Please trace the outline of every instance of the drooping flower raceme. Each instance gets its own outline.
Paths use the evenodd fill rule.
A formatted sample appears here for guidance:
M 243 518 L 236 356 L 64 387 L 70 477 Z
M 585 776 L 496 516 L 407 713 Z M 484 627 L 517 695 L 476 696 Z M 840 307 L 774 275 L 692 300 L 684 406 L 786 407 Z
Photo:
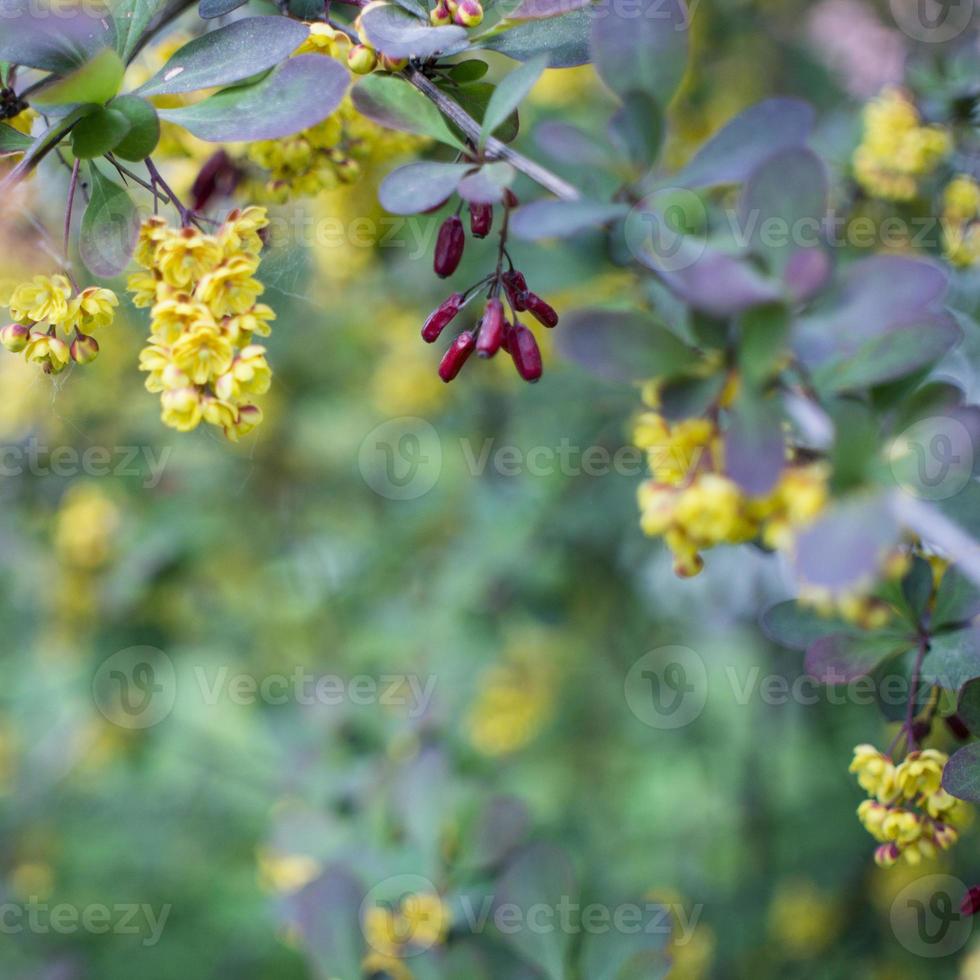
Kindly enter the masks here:
M 268 391 L 272 380 L 264 349 L 254 338 L 268 336 L 275 313 L 259 300 L 264 288 L 255 276 L 260 263 L 261 231 L 269 222 L 264 208 L 251 207 L 232 212 L 213 236 L 192 227 L 172 228 L 160 217 L 147 218 L 142 227 L 134 258 L 145 269 L 130 276 L 128 286 L 136 306 L 151 308 L 151 336 L 140 357 L 140 369 L 147 372 L 146 389 L 161 395 L 163 423 L 184 432 L 194 429 L 203 421 L 221 428 L 233 442 L 260 423 L 263 413 L 251 399 Z

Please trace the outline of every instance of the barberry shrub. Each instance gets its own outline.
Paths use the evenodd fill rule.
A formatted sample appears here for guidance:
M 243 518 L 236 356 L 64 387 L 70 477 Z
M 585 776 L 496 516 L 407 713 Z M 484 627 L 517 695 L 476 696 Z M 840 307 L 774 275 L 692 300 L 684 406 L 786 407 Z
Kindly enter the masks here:
M 258 274 L 272 208 L 379 176 L 378 199 L 392 215 L 436 214 L 431 274 L 448 282 L 446 299 L 420 325 L 422 342 L 440 346 L 431 368 L 446 383 L 466 378 L 485 359 L 506 358 L 525 382 L 546 376 L 541 337 L 553 329 L 557 353 L 608 384 L 635 388 L 634 439 L 650 466 L 638 491 L 639 527 L 669 547 L 678 576 L 699 575 L 717 545 L 734 544 L 778 555 L 798 580 L 798 597 L 760 612 L 762 629 L 774 642 L 802 651 L 808 673 L 832 686 L 897 666 L 909 676 L 909 696 L 888 749 L 859 745 L 851 768 L 869 797 L 858 808 L 882 866 L 925 861 L 955 844 L 980 790 L 980 495 L 975 464 L 980 408 L 974 405 L 980 239 L 975 87 L 963 71 L 890 89 L 867 102 L 860 137 L 842 158 L 825 159 L 817 110 L 795 97 L 769 98 L 735 116 L 678 167 L 665 163 L 671 105 L 688 69 L 690 13 L 682 0 L 596 5 L 575 0 L 338 2 L 287 0 L 276 15 L 240 11 L 242 0 L 177 2 L 127 0 L 59 5 L 44 17 L 26 0 L 17 0 L 0 23 L 0 153 L 9 158 L 0 193 L 10 194 L 40 168 L 66 168 L 62 248 L 49 248 L 54 266 L 0 292 L 8 317 L 0 342 L 50 376 L 92 362 L 111 337 L 118 293 L 103 283 L 124 273 L 133 305 L 148 310 L 148 340 L 138 366 L 161 401 L 163 423 L 183 432 L 208 423 L 236 441 L 258 426 L 274 372 L 261 343 L 275 317 Z M 611 263 L 629 271 L 631 284 L 606 305 L 557 311 L 512 260 L 512 242 L 550 241 L 571 252 L 579 234 L 601 238 Z M 544 72 L 592 64 L 614 103 L 604 134 L 553 124 L 536 139 L 559 173 L 514 149 L 524 100 Z M 421 937 L 427 948 L 447 942 L 447 911 L 441 896 L 423 894 L 369 918 L 370 949 L 310 942 L 325 975 L 366 968 L 398 975 L 404 950 Z M 876 255 L 840 239 L 839 230 L 870 210 L 877 220 L 932 215 L 939 233 L 924 241 L 910 233 Z M 345 907 L 361 899 L 356 877 L 334 869 L 309 895 Z M 557 856 L 529 849 L 514 879 L 561 878 L 565 868 Z M 553 975 L 569 951 L 542 945 L 516 954 Z M 925 744 L 941 725 L 964 744 L 952 757 Z M 464 252 L 486 256 L 481 276 L 457 282 Z M 177 195 L 169 167 L 193 167 L 189 193 Z M 645 951 L 633 946 L 592 955 L 618 964 Z M 511 69 L 490 75 L 481 51 L 501 55 Z M 183 14 L 181 41 L 166 47 L 177 17 Z

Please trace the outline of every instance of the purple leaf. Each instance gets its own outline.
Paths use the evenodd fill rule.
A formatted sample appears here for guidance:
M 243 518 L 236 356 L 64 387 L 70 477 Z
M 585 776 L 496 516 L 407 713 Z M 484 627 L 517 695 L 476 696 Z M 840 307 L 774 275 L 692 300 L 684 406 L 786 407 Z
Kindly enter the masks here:
M 503 199 L 505 190 L 512 182 L 515 176 L 515 170 L 506 162 L 495 162 L 486 164 L 466 177 L 459 183 L 458 192 L 463 199 L 475 203 L 498 203 Z
M 179 124 L 203 140 L 214 142 L 229 142 L 276 139 L 316 125 L 333 112 L 341 102 L 349 82 L 348 72 L 338 61 L 311 53 L 291 58 L 257 83 L 225 89 L 200 102 L 179 108 L 159 110 L 159 117 Z M 316 98 L 309 97 L 311 92 L 316 92 Z
M 770 493 L 778 481 L 785 463 L 786 446 L 779 409 L 771 403 L 767 404 L 743 398 L 733 411 L 724 439 L 724 455 L 726 472 L 748 496 L 763 497 Z
M 616 203 L 611 204 L 582 200 L 575 201 L 544 200 L 533 202 L 518 209 L 511 217 L 510 229 L 516 237 L 528 240 L 568 237 L 584 230 L 595 229 L 627 215 L 629 211 L 628 205 Z
M 651 96 L 661 107 L 668 104 L 682 79 L 687 65 L 689 15 L 683 0 L 639 0 L 627 8 L 611 3 L 595 18 L 592 32 L 591 49 L 597 72 L 610 89 L 622 96 L 630 92 L 641 92 Z
M 790 296 L 798 303 L 805 303 L 822 290 L 829 280 L 832 272 L 832 263 L 827 253 L 818 247 L 798 250 L 789 257 L 783 270 L 783 281 Z
M 815 112 L 808 103 L 792 98 L 772 98 L 750 107 L 730 121 L 705 144 L 682 170 L 671 178 L 672 184 L 690 187 L 704 187 L 713 185 L 741 183 L 746 180 L 755 168 L 778 150 L 805 144 L 813 127 Z
M 359 19 L 362 34 L 373 47 L 394 59 L 430 57 L 438 53 L 449 55 L 463 50 L 469 45 L 466 28 L 454 25 L 435 27 L 413 16 L 403 9 L 390 4 L 372 4 L 362 12 Z
M 823 684 L 845 684 L 869 674 L 885 659 L 910 649 L 912 641 L 907 637 L 878 635 L 874 634 L 834 633 L 815 640 L 807 649 L 805 657 L 805 670 Z
M 466 173 L 472 169 L 472 164 L 457 164 L 425 161 L 406 165 L 398 168 L 386 176 L 379 187 L 378 196 L 381 204 L 388 212 L 404 215 L 424 212 L 441 205 L 455 192 L 460 181 Z
M 568 123 L 550 120 L 541 123 L 534 129 L 534 140 L 542 151 L 559 163 L 606 168 L 612 163 L 608 146 L 597 144 L 589 134 Z

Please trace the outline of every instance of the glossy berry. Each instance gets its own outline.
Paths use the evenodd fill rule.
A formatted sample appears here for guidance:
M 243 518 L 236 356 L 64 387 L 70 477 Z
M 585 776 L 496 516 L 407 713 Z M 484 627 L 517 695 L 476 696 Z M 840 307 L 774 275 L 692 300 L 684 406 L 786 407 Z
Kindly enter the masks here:
M 474 237 L 479 238 L 485 238 L 491 230 L 493 218 L 493 208 L 491 204 L 487 203 L 483 203 L 471 202 L 469 206 L 470 216 L 470 230 Z
M 461 293 L 456 292 L 449 297 L 429 315 L 422 328 L 421 335 L 426 342 L 431 343 L 437 339 L 448 324 L 453 320 L 460 310 L 463 297 Z
M 502 275 L 502 280 L 510 298 L 511 303 L 515 310 L 522 312 L 527 309 L 526 303 L 526 299 L 528 291 L 526 280 L 522 273 L 516 270 L 512 270 Z
M 559 320 L 557 312 L 548 303 L 532 292 L 526 292 L 523 297 L 524 304 L 524 308 L 529 312 L 543 325 L 549 328 L 555 327 Z
M 493 356 L 501 346 L 504 336 L 505 323 L 503 305 L 498 297 L 492 297 L 488 301 L 481 324 L 476 348 L 478 355 L 485 358 Z
M 452 215 L 445 220 L 439 230 L 434 253 L 434 271 L 440 278 L 445 278 L 453 274 L 459 265 L 463 253 L 465 242 L 465 233 L 462 222 L 458 216 Z
M 519 323 L 514 325 L 509 337 L 510 352 L 518 372 L 523 380 L 534 383 L 541 377 L 543 368 L 540 350 L 533 334 L 528 328 Z
M 475 339 L 472 332 L 465 331 L 458 335 L 443 357 L 439 367 L 439 375 L 442 380 L 447 383 L 453 380 L 459 373 L 466 361 L 472 353 L 475 347 Z

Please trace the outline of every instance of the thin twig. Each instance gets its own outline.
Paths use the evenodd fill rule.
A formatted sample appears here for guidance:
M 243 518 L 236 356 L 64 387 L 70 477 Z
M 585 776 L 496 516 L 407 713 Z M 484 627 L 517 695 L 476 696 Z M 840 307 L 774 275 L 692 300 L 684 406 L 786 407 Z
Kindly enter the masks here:
M 484 156 L 489 159 L 505 161 L 547 190 L 564 200 L 578 200 L 581 196 L 577 188 L 549 170 L 507 146 L 491 136 L 486 142 Z M 409 82 L 433 102 L 443 115 L 459 129 L 474 144 L 478 143 L 482 127 L 452 99 L 441 90 L 418 69 L 410 66 L 404 73 Z
M 67 199 L 64 227 L 64 244 L 63 249 L 66 260 L 69 254 L 69 242 L 71 223 L 75 196 L 78 185 L 78 181 L 80 166 L 80 160 L 76 158 L 72 167 Z

